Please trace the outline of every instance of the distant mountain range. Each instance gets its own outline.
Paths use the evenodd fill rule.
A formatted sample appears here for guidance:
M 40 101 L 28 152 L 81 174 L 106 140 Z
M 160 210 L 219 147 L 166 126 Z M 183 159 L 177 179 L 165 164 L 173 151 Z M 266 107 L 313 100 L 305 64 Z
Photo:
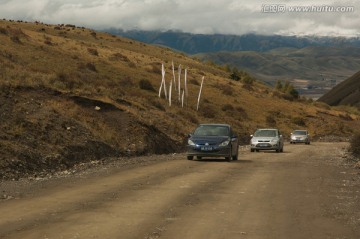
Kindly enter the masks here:
M 318 98 L 336 85 L 360 70 L 360 38 L 330 37 L 306 36 L 283 36 L 275 35 L 269 36 L 250 34 L 238 36 L 234 35 L 204 35 L 170 31 L 165 32 L 155 31 L 125 31 L 112 29 L 106 31 L 113 34 L 122 36 L 147 43 L 164 46 L 186 53 L 203 61 L 213 62 L 219 65 L 226 65 L 247 71 L 260 80 L 272 85 L 278 80 L 288 80 L 299 90 L 302 95 L 306 95 L 313 98 Z
M 304 36 L 287 36 L 273 35 L 269 36 L 252 34 L 240 35 L 224 35 L 218 34 L 210 35 L 186 33 L 174 31 L 167 31 L 163 32 L 159 31 L 139 31 L 137 30 L 125 31 L 117 29 L 109 29 L 105 31 L 115 35 L 119 35 L 146 43 L 166 46 L 189 54 L 193 54 L 209 52 L 228 51 L 249 51 L 264 52 L 278 48 L 295 48 L 299 49 L 310 46 L 325 46 L 338 47 L 351 46 L 360 47 L 360 38 L 330 37 Z
M 342 82 L 336 86 L 331 90 L 320 98 L 319 101 L 325 102 L 326 103 L 330 105 L 349 105 L 356 106 L 360 108 L 360 71 L 355 74 L 349 78 Z
M 324 86 L 325 82 L 328 86 L 349 77 L 360 69 L 360 48 L 354 47 L 338 47 L 316 46 L 310 46 L 301 49 L 293 48 L 278 48 L 265 52 L 245 51 L 223 52 L 195 54 L 195 56 L 204 61 L 211 61 L 221 65 L 226 64 L 230 66 L 245 70 L 253 74 L 258 78 L 268 82 L 279 80 L 306 80 L 311 81 L 314 86 L 319 84 Z

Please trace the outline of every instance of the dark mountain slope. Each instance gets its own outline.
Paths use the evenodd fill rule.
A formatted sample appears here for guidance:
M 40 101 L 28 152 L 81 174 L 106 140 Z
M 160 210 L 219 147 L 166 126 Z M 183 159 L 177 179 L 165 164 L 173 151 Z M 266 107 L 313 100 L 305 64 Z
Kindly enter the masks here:
M 331 90 L 320 98 L 319 101 L 325 102 L 326 103 L 330 105 L 349 105 L 356 106 L 360 108 L 360 71 L 355 74 L 346 80 L 342 82 L 336 86 Z

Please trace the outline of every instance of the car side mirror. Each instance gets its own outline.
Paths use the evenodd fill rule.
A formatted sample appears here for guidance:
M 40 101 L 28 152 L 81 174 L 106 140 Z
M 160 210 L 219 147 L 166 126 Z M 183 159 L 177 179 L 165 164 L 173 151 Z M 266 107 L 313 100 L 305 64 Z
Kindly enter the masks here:
M 250 135 L 251 139 L 253 136 L 254 135 Z
M 192 134 L 188 134 L 188 138 L 191 138 L 192 136 Z
M 282 138 L 284 136 L 281 135 L 278 137 Z

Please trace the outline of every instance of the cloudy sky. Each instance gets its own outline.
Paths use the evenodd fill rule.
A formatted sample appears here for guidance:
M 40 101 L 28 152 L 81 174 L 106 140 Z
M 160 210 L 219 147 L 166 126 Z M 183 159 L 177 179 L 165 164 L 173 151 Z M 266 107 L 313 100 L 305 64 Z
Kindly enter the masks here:
M 186 32 L 208 34 L 218 33 L 225 34 L 241 34 L 248 33 L 293 35 L 306 34 L 354 36 L 360 36 L 360 0 L 247 0 L 119 0 L 0 0 L 0 18 L 31 21 L 41 21 L 45 23 L 56 24 L 64 23 L 91 28 L 98 30 L 109 28 L 120 28 L 126 30 L 134 29 L 149 30 L 178 30 Z

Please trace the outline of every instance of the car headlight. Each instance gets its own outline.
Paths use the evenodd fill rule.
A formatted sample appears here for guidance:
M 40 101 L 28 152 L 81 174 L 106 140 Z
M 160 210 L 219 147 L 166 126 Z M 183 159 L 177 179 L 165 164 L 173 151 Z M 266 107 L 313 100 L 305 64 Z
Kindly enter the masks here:
M 230 142 L 230 140 L 227 140 L 223 142 L 218 146 L 224 147 L 222 146 L 227 146 Z
M 188 141 L 188 145 L 195 146 L 196 145 L 193 141 L 189 139 Z
M 274 143 L 278 143 L 278 139 L 272 139 L 271 142 Z

